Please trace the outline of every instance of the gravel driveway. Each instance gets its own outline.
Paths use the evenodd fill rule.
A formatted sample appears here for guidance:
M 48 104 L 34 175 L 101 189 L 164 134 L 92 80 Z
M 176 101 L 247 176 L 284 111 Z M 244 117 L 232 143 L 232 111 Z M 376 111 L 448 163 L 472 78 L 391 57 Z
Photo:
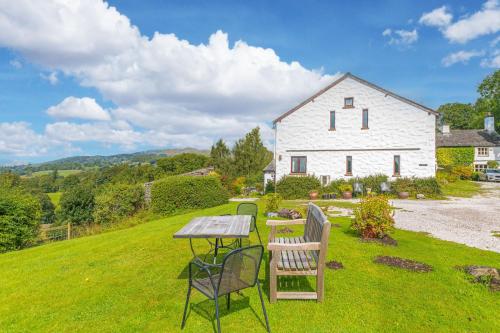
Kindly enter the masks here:
M 444 240 L 465 244 L 469 246 L 492 251 L 500 252 L 500 237 L 494 237 L 492 232 L 500 232 L 500 183 L 480 183 L 483 188 L 482 193 L 472 198 L 451 198 L 451 200 L 393 200 L 394 206 L 402 209 L 397 209 L 395 215 L 396 227 L 402 229 L 425 232 Z

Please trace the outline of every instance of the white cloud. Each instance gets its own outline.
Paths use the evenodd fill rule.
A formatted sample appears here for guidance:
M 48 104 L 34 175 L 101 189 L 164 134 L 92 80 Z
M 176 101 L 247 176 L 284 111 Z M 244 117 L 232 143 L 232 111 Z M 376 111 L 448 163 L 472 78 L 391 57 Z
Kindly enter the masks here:
M 83 86 L 95 88 L 107 99 L 117 106 L 112 112 L 114 121 L 123 120 L 135 127 L 140 127 L 144 134 L 136 139 L 149 143 L 154 141 L 146 133 L 155 133 L 156 137 L 165 138 L 164 145 L 175 144 L 174 140 L 179 140 L 190 146 L 200 142 L 209 144 L 220 137 L 230 140 L 240 137 L 255 125 L 266 127 L 262 132 L 269 133 L 269 122 L 299 101 L 332 81 L 336 76 L 325 75 L 320 71 L 307 69 L 297 62 L 284 62 L 273 50 L 249 45 L 241 40 L 230 46 L 226 32 L 218 31 L 211 35 L 207 43 L 195 45 L 172 34 L 155 33 L 151 39 L 141 35 L 138 29 L 123 14 L 99 0 L 90 0 L 78 2 L 60 1 L 35 1 L 21 0 L 14 3 L 7 2 L 0 10 L 0 46 L 12 48 L 28 60 L 49 71 L 59 71 L 76 78 Z M 394 33 L 404 43 L 418 39 L 416 30 L 407 35 L 402 31 Z M 128 144 L 127 138 L 116 135 L 121 139 Z M 61 117 L 66 113 L 56 112 Z
M 491 56 L 488 58 L 482 59 L 480 64 L 481 64 L 482 67 L 496 68 L 496 69 L 500 68 L 500 49 L 497 49 L 493 51 Z
M 101 107 L 93 98 L 86 97 L 80 98 L 71 96 L 66 98 L 60 103 L 54 106 L 49 107 L 46 112 L 51 116 L 62 119 L 65 118 L 74 118 L 94 120 L 104 120 L 102 121 L 110 120 L 111 118 L 108 112 Z
M 52 85 L 56 85 L 59 81 L 57 76 L 57 72 L 54 71 L 48 74 L 41 73 L 40 75 L 42 79 L 46 80 Z
M 467 64 L 470 59 L 474 57 L 477 57 L 482 56 L 486 53 L 483 51 L 476 51 L 474 50 L 470 51 L 466 51 L 462 50 L 448 55 L 444 58 L 442 60 L 442 64 L 446 67 L 452 66 L 453 65 L 457 63 Z
M 22 64 L 19 60 L 15 59 L 12 60 L 8 63 L 15 68 L 18 69 L 22 68 Z
M 13 123 L 4 122 L 0 124 L 0 153 L 2 154 L 18 156 L 36 156 L 45 153 L 50 145 L 50 142 L 46 141 L 43 136 L 36 133 L 30 128 L 30 124 L 25 122 L 11 122 Z
M 495 39 L 490 42 L 490 46 L 492 47 L 496 47 L 497 44 L 500 43 L 500 36 L 497 36 Z
M 389 38 L 388 44 L 393 45 L 406 45 L 406 46 L 410 45 L 414 43 L 418 40 L 418 33 L 416 29 L 411 30 L 393 30 L 388 28 L 383 31 L 382 35 Z
M 453 16 L 452 14 L 448 12 L 446 6 L 442 6 L 422 15 L 419 20 L 419 23 L 429 26 L 439 27 L 443 27 L 447 26 L 451 23 Z

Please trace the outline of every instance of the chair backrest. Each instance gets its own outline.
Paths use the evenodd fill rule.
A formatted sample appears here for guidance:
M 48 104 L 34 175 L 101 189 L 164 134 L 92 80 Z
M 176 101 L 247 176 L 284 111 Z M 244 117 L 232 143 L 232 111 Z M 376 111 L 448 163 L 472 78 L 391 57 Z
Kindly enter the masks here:
M 255 218 L 253 219 L 257 219 L 258 210 L 258 206 L 254 203 L 240 203 L 237 208 L 237 215 L 251 215 Z
M 307 214 L 307 219 L 305 225 L 304 234 L 304 238 L 306 242 L 319 242 L 323 243 L 326 242 L 325 249 L 328 242 L 329 235 L 330 229 L 330 223 L 325 215 L 321 209 L 316 205 L 309 202 Z M 311 251 L 317 262 L 327 254 L 325 253 L 320 253 L 320 251 Z
M 254 245 L 236 249 L 228 253 L 224 258 L 222 265 L 218 288 L 218 295 L 223 295 L 253 286 L 256 284 L 263 253 L 263 245 Z

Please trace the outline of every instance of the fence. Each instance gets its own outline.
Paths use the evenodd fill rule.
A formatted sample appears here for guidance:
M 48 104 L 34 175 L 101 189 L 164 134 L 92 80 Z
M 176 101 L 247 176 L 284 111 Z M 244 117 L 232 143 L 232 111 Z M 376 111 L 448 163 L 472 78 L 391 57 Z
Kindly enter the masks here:
M 44 243 L 55 241 L 70 239 L 72 238 L 72 231 L 71 224 L 70 223 L 60 226 L 53 226 L 50 224 L 42 224 L 40 228 L 39 237 L 39 242 Z

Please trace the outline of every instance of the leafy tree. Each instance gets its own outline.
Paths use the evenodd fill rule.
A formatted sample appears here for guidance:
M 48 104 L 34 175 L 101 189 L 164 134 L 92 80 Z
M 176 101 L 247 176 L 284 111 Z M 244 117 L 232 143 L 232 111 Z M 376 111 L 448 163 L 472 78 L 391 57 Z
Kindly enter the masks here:
M 64 177 L 61 184 L 61 190 L 66 191 L 67 191 L 72 187 L 78 185 L 80 181 L 79 176 L 75 175 L 69 175 L 65 177 Z
M 0 252 L 18 249 L 28 246 L 34 243 L 38 235 L 38 231 L 41 215 L 41 210 L 39 201 L 35 197 L 16 188 L 0 188 Z
M 0 174 L 0 188 L 9 188 L 14 187 L 20 185 L 21 181 L 21 180 L 20 176 L 9 171 Z
M 142 207 L 143 202 L 144 190 L 143 186 L 139 185 L 115 184 L 117 185 L 108 185 L 103 188 L 98 195 L 96 195 L 95 201 L 94 222 L 101 224 L 108 224 L 118 222 L 122 219 L 132 215 Z
M 62 194 L 60 202 L 60 217 L 63 222 L 70 222 L 79 225 L 93 222 L 93 213 L 95 204 L 94 189 L 90 186 L 84 184 L 73 187 Z
M 55 207 L 54 205 L 47 194 L 42 192 L 37 192 L 39 193 L 33 193 L 37 198 L 40 202 L 42 215 L 41 216 L 41 223 L 46 224 L 50 224 L 55 222 Z
M 495 127 L 497 131 L 500 130 L 500 70 L 496 70 L 495 72 L 485 78 L 478 87 L 478 93 L 480 94 L 480 98 L 476 102 L 476 107 L 478 112 L 484 117 L 486 114 L 491 113 L 495 118 Z
M 455 129 L 469 129 L 473 128 L 474 124 L 473 119 L 477 117 L 475 108 L 471 104 L 453 103 L 447 103 L 439 107 L 437 111 L 443 115 L 443 119 L 446 124 L 450 125 L 450 128 Z
M 263 144 L 260 135 L 260 130 L 258 126 L 246 134 L 244 138 L 237 141 L 233 149 L 233 162 L 235 174 L 239 176 L 244 176 L 248 178 L 253 178 L 256 174 L 260 174 L 265 166 L 272 160 L 272 153 Z
M 205 167 L 207 165 L 209 158 L 204 155 L 192 153 L 182 153 L 174 156 L 160 159 L 157 162 L 157 166 L 163 170 L 167 175 L 176 175 L 185 173 Z
M 210 163 L 216 170 L 222 174 L 227 175 L 231 174 L 232 172 L 231 168 L 232 164 L 232 158 L 230 150 L 222 139 L 219 139 L 216 144 L 211 147 L 210 156 Z

